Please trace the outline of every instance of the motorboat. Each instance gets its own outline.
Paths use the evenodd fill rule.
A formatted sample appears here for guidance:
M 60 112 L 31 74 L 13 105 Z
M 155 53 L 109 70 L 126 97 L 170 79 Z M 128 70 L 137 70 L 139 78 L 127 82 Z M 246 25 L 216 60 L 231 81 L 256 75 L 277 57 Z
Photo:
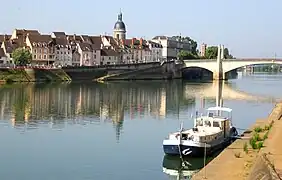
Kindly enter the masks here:
M 190 129 L 183 129 L 183 123 L 179 131 L 169 134 L 167 138 L 163 140 L 163 147 L 164 153 L 169 155 L 200 156 L 206 155 L 207 156 L 211 155 L 215 152 L 228 146 L 238 135 L 236 128 L 232 126 L 232 109 L 225 107 L 211 107 L 207 109 L 207 114 L 198 116 L 198 114 L 196 111 L 196 116 L 194 120 L 194 127 Z

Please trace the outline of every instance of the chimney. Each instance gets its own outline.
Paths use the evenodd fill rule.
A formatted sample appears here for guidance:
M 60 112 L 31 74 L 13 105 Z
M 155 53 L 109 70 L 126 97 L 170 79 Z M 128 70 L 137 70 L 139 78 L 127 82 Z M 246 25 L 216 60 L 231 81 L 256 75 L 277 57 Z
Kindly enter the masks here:
M 143 45 L 143 40 L 144 39 L 140 38 L 140 49 L 142 49 Z
M 132 48 L 134 46 L 134 42 L 135 38 L 132 38 L 131 44 Z
M 76 38 L 76 34 L 73 35 L 73 39 L 75 42 Z

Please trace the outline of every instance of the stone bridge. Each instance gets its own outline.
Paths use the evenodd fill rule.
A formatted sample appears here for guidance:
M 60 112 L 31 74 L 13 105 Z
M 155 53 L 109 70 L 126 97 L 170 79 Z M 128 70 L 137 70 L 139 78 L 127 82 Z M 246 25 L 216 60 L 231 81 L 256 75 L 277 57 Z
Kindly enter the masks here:
M 252 58 L 246 59 L 224 59 L 223 57 L 223 53 L 224 47 L 219 45 L 218 50 L 218 55 L 217 59 L 206 59 L 188 60 L 184 60 L 184 68 L 195 67 L 197 67 L 205 69 L 213 73 L 213 79 L 218 80 L 225 80 L 227 76 L 226 77 L 226 73 L 239 68 L 242 67 L 250 65 L 267 64 L 282 64 L 282 59 L 277 59 L 273 58 L 273 59 Z

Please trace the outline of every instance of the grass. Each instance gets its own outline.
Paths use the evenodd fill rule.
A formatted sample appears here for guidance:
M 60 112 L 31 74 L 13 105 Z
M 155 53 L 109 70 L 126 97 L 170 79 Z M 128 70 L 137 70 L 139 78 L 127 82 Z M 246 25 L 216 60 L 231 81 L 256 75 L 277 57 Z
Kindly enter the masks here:
M 254 131 L 257 133 L 259 133 L 263 131 L 263 130 L 265 130 L 260 127 L 255 127 Z
M 264 140 L 266 140 L 268 138 L 268 134 L 270 129 L 271 129 L 273 123 L 272 121 L 269 125 L 265 125 L 262 129 L 262 127 L 255 127 L 253 131 L 253 136 L 251 138 L 249 142 L 253 150 L 254 149 L 261 149 L 264 145 L 263 146 Z M 261 138 L 260 134 L 263 134 L 263 137 Z M 244 152 L 245 150 L 245 144 L 244 146 Z
M 246 142 L 245 141 L 243 148 L 244 151 L 247 155 L 248 151 L 248 146 Z

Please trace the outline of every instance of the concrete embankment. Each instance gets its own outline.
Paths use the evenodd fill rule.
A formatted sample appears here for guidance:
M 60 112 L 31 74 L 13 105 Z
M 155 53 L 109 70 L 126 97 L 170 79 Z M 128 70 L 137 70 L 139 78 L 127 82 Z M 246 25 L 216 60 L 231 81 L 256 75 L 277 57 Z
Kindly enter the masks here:
M 182 73 L 181 68 L 182 70 L 182 64 L 176 64 L 173 62 L 167 62 L 160 64 L 156 64 L 144 67 L 129 71 L 124 71 L 126 70 L 109 73 L 105 76 L 99 78 L 93 79 L 96 81 L 104 81 L 125 80 L 152 80 L 173 79 L 182 78 Z
M 151 79 L 161 79 L 182 78 L 182 64 L 178 64 L 173 61 L 169 62 L 154 62 L 148 63 L 126 64 L 95 66 L 66 67 L 60 69 L 34 68 L 29 67 L 29 68 L 20 67 L 16 68 L 4 68 L 0 69 L 0 81 L 7 82 L 44 82 L 73 81 L 78 81 L 109 80 L 120 80 Z
M 248 130 L 242 135 L 242 139 L 237 140 L 224 150 L 212 161 L 205 167 L 195 174 L 192 179 L 195 180 L 205 179 L 216 180 L 226 179 L 231 180 L 273 180 L 280 179 L 279 175 L 282 169 L 282 145 L 281 141 L 282 137 L 282 122 L 281 118 L 282 112 L 282 102 L 277 103 L 267 119 L 257 120 L 255 124 Z M 253 148 L 257 146 L 255 146 L 251 143 L 251 139 L 258 136 L 262 139 L 263 144 L 262 148 Z

